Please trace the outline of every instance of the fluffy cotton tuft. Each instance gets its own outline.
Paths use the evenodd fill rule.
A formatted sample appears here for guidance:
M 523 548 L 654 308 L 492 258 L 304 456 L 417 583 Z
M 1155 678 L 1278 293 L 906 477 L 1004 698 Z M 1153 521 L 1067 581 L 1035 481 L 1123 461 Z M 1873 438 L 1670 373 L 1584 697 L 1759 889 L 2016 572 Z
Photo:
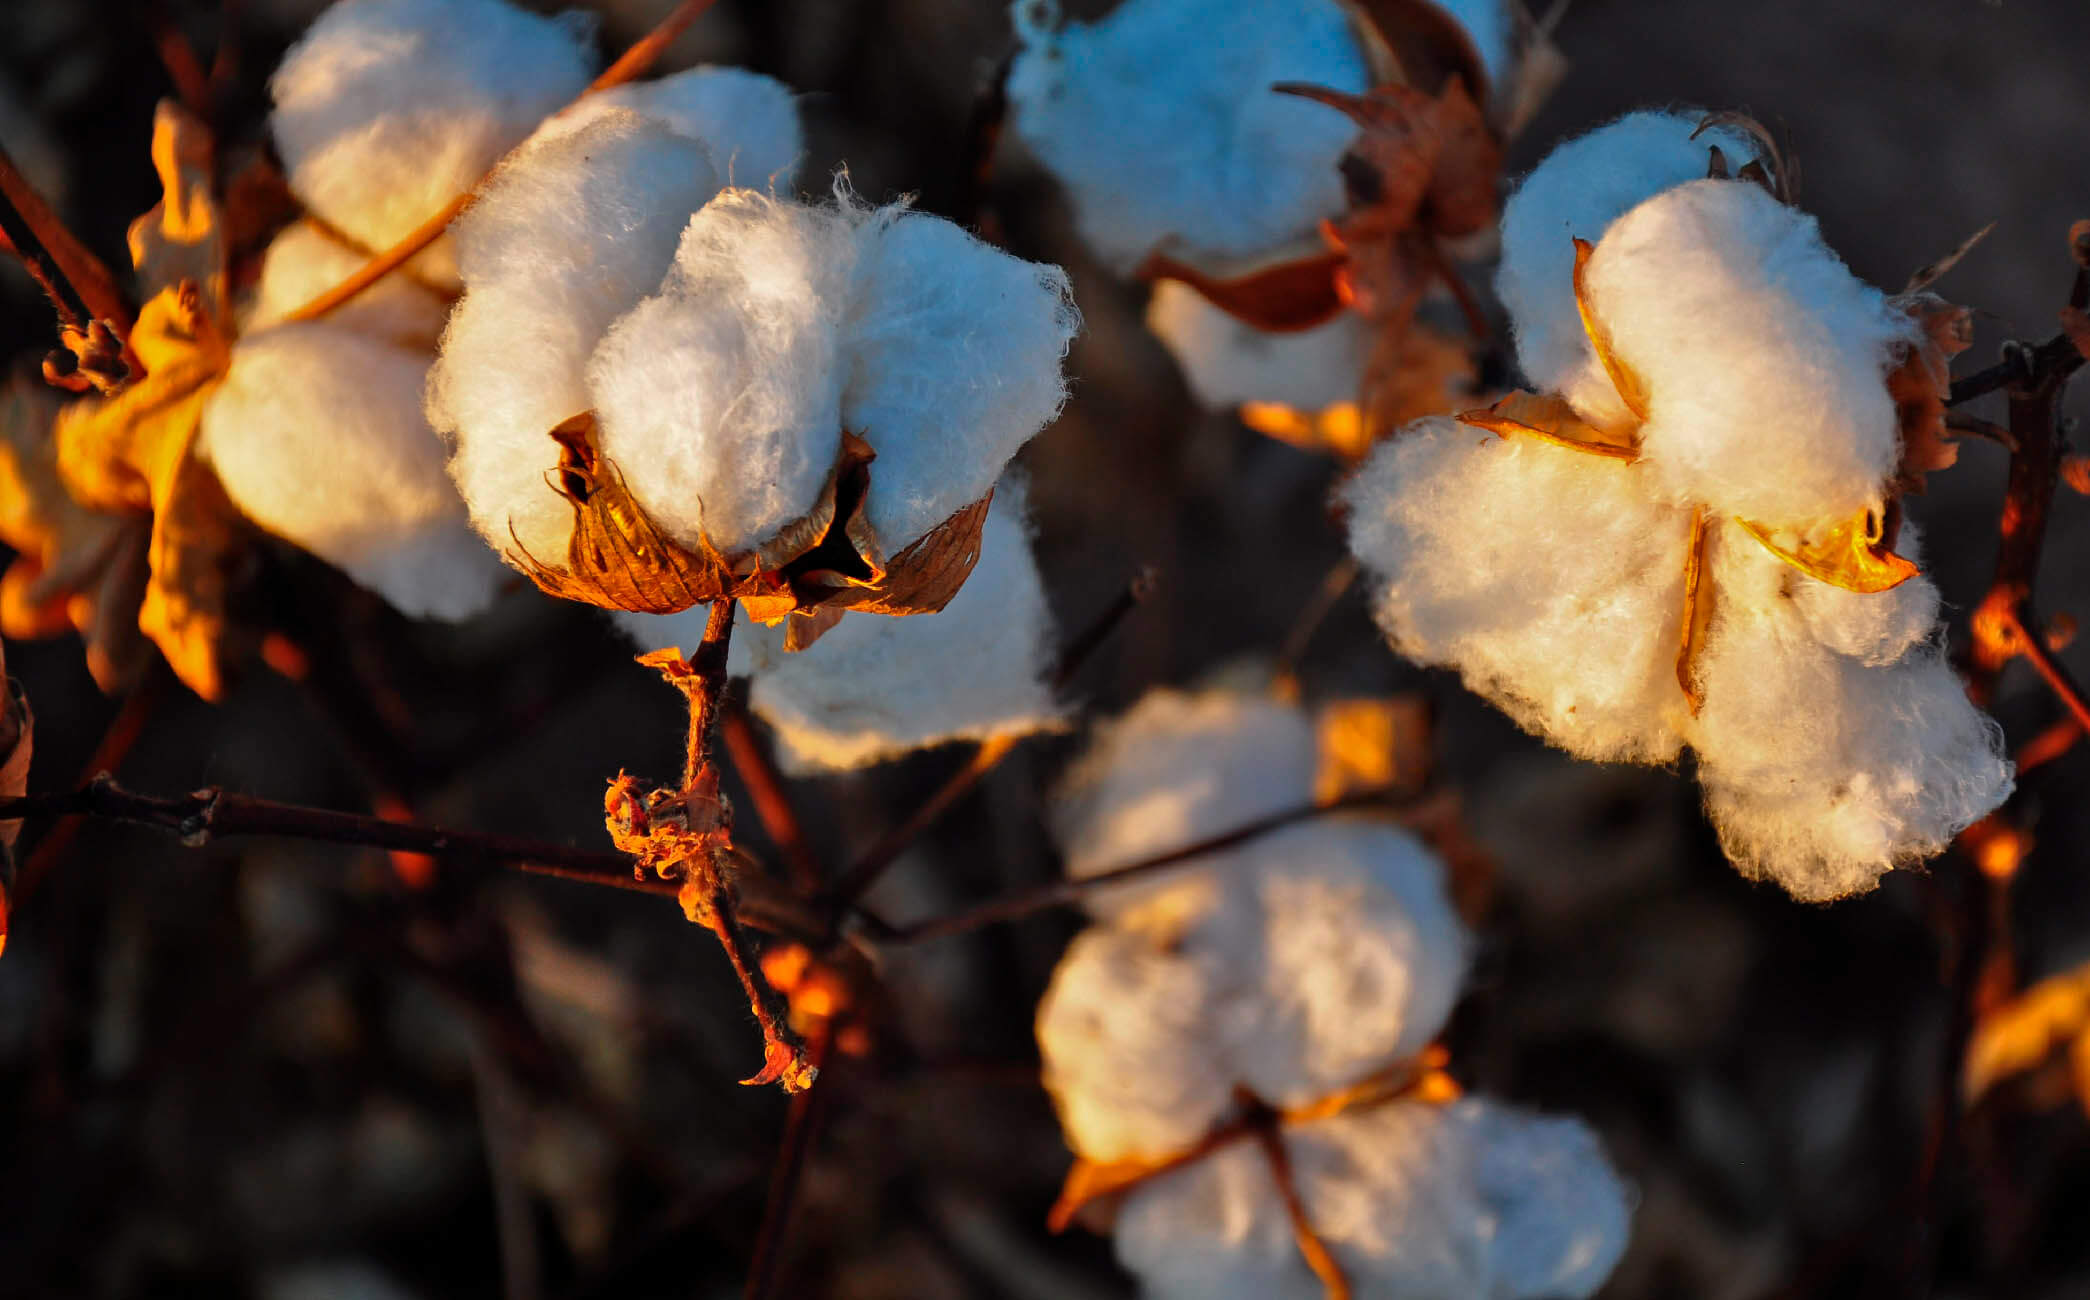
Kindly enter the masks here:
M 455 442 L 452 471 L 480 530 L 504 554 L 518 542 L 543 563 L 561 563 L 571 531 L 571 508 L 543 479 L 559 458 L 549 430 L 593 405 L 586 380 L 589 357 L 609 325 L 656 288 L 674 260 L 677 241 L 690 215 L 716 193 L 719 184 L 705 146 L 639 114 L 620 110 L 580 130 L 534 142 L 504 163 L 454 229 L 466 293 L 453 312 L 427 392 L 429 422 Z
M 1398 1103 L 1347 1113 L 1288 1129 L 1283 1140 L 1306 1219 L 1342 1266 L 1360 1300 L 1427 1297 L 1431 1300 L 1581 1300 L 1603 1284 L 1623 1251 L 1631 1211 L 1625 1190 L 1589 1131 L 1574 1120 L 1540 1119 L 1492 1102 L 1472 1099 L 1444 1107 Z M 1115 1232 L 1120 1260 L 1139 1277 L 1149 1300 L 1316 1300 L 1326 1292 L 1302 1258 L 1267 1160 L 1255 1143 L 1245 1141 L 1131 1191 L 1119 1210 Z
M 1028 734 L 1061 726 L 1066 715 L 1047 678 L 1055 651 L 1054 625 L 1024 529 L 1022 484 L 1012 479 L 998 488 L 983 529 L 980 556 L 972 575 L 945 609 L 935 614 L 897 618 L 849 613 L 811 647 L 793 654 L 784 653 L 785 630 L 741 622 L 735 627 L 730 666 L 733 675 L 753 677 L 748 706 L 775 729 L 783 766 L 794 775 L 857 768 L 939 744 Z M 702 606 L 668 617 L 621 612 L 618 625 L 647 650 L 671 644 L 689 651 L 700 637 L 705 614 Z
M 287 55 L 270 82 L 275 106 L 269 123 L 292 189 L 306 206 L 365 243 L 380 249 L 397 242 L 459 195 L 471 191 L 490 168 L 551 113 L 575 97 L 588 83 L 592 59 L 585 47 L 585 29 L 569 21 L 539 17 L 497 0 L 343 0 L 325 11 Z
M 1157 283 L 1147 309 L 1146 324 L 1176 358 L 1194 395 L 1208 408 L 1229 408 L 1245 402 L 1276 402 L 1308 412 L 1357 399 L 1371 343 L 1369 326 L 1361 316 L 1347 311 L 1329 323 L 1307 331 L 1279 334 L 1261 331 L 1220 310 L 1191 288 L 1173 280 Z
M 462 619 L 486 607 L 506 578 L 506 570 L 473 532 L 444 467 L 444 448 L 421 414 L 421 392 L 429 357 L 329 322 L 290 325 L 252 335 L 235 349 L 230 370 L 205 409 L 198 445 L 242 513 L 262 527 L 325 559 L 411 616 Z
M 1588 415 L 1615 414 L 1619 405 L 1582 330 L 1572 285 L 1575 238 L 1597 243 L 1616 219 L 1658 193 L 1708 174 L 1709 148 L 1718 145 L 1734 169 L 1755 157 L 1755 144 L 1733 131 L 1718 127 L 1691 138 L 1705 114 L 1696 110 L 1635 112 L 1556 147 L 1518 186 L 1505 205 L 1502 217 L 1502 252 L 1495 287 L 1513 322 L 1519 364 L 1535 388 L 1567 394 Z
M 1648 390 L 1648 419 L 1639 436 L 1645 466 L 1668 495 L 1774 527 L 1841 519 L 1879 504 L 1901 454 L 1896 407 L 1883 381 L 1913 337 L 1914 324 L 1877 290 L 1857 280 L 1821 239 L 1816 221 L 1748 182 L 1699 179 L 1650 198 L 1612 224 L 1587 265 L 1588 296 L 1619 357 Z
M 369 259 L 366 254 L 326 235 L 309 222 L 297 222 L 284 229 L 270 242 L 241 332 L 244 336 L 282 323 L 293 312 L 348 279 Z M 406 346 L 431 352 L 450 310 L 444 292 L 403 270 L 387 275 L 327 315 L 329 323 Z
M 739 68 L 702 66 L 651 81 L 629 83 L 588 95 L 538 128 L 538 138 L 570 133 L 619 108 L 660 119 L 679 135 L 704 142 L 710 149 L 721 180 L 754 190 L 775 187 L 788 193 L 805 146 L 795 99 L 789 88 L 769 77 Z
M 1340 492 L 1349 517 L 1352 550 L 1377 577 L 1373 611 L 1398 651 L 1415 661 L 1455 666 L 1470 688 L 1494 701 L 1521 724 L 1582 757 L 1604 761 L 1668 762 L 1677 754 L 1683 701 L 1673 672 L 1689 532 L 1688 512 L 1648 500 L 1632 465 L 1564 451 L 1530 439 L 1505 438 L 1440 417 L 1420 421 L 1381 445 Z
M 1327 107 L 1269 91 L 1276 82 L 1303 82 L 1361 94 L 1370 78 L 1345 8 L 1327 0 L 1128 0 L 1096 23 L 1065 23 L 1052 0 L 1016 0 L 1011 13 L 1022 46 L 1008 80 L 1012 127 L 1070 189 L 1083 238 L 1118 269 L 1129 269 L 1156 246 L 1173 242 L 1189 253 L 1225 257 L 1255 254 L 1312 234 L 1318 221 L 1342 211 L 1345 199 L 1336 164 L 1355 136 L 1355 124 Z
M 1217 689 L 1194 694 L 1171 690 L 1153 690 L 1121 718 L 1099 730 L 1087 753 L 1071 768 L 1055 795 L 1051 819 L 1070 875 L 1078 877 L 1201 840 L 1310 800 L 1318 755 L 1311 721 L 1296 707 L 1245 693 Z M 1189 896 L 1212 887 L 1201 874 L 1174 871 L 1154 882 L 1136 882 L 1087 893 L 1086 902 L 1099 915 L 1110 916 L 1159 904 L 1165 911 L 1198 906 Z

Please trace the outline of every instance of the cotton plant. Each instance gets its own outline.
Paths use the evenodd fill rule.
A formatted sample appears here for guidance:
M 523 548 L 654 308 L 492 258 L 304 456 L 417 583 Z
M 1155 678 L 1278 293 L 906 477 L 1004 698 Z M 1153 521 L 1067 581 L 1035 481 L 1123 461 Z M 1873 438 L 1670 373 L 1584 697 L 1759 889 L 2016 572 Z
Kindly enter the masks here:
M 1119 1257 L 1151 1297 L 1316 1297 L 1326 1293 L 1375 1300 L 1586 1296 L 1602 1285 L 1624 1248 L 1629 1198 L 1594 1137 L 1582 1124 L 1458 1094 L 1433 1043 L 1457 997 L 1472 943 L 1446 893 L 1444 865 L 1407 831 L 1373 816 L 1325 816 L 1198 859 L 1174 874 L 1090 891 L 1097 924 L 1075 937 L 1040 1004 L 1037 1026 L 1045 1079 L 1077 1161 L 1054 1220 L 1110 1206 Z M 1237 689 L 1154 692 L 1102 732 L 1055 799 L 1054 823 L 1075 877 L 1206 837 L 1307 800 L 1316 784 L 1317 720 L 1295 705 Z
M 1482 232 L 1492 221 L 1501 137 L 1526 110 L 1515 105 L 1545 59 L 1543 41 L 1517 29 L 1509 0 L 1379 7 L 1319 1 L 1130 0 L 1096 23 L 1062 22 L 1055 4 L 1020 0 L 1011 9 L 1021 45 L 1007 84 L 1015 133 L 1069 188 L 1081 234 L 1112 268 L 1156 281 L 1147 323 L 1177 356 L 1195 393 L 1209 406 L 1238 407 L 1249 424 L 1278 437 L 1355 456 L 1391 414 L 1446 408 L 1472 374 L 1464 347 L 1411 320 L 1428 284 L 1448 273 L 1434 240 Z M 1367 374 L 1377 410 L 1369 421 L 1357 401 Z
M 861 768 L 917 750 L 959 741 L 999 743 L 1063 726 L 1068 714 L 1051 681 L 1056 647 L 1053 618 L 1030 546 L 1022 480 L 1012 470 L 996 489 L 980 538 L 980 553 L 971 576 L 943 610 L 927 618 L 848 618 L 810 647 L 791 653 L 788 627 L 763 627 L 742 614 L 729 650 L 728 673 L 749 680 L 748 707 L 772 727 L 786 773 L 804 775 Z M 619 611 L 616 622 L 638 645 L 694 648 L 702 637 L 705 619 L 694 610 L 670 616 Z
M 1964 313 L 1925 293 L 1890 297 L 1856 279 L 1824 243 L 1814 220 L 1778 194 L 1778 164 L 1749 132 L 1692 114 L 1643 111 L 1559 147 L 1527 178 L 1506 207 L 1498 289 L 1515 325 L 1518 360 L 1538 392 L 1513 394 L 1487 410 L 1415 423 L 1377 451 L 1343 491 L 1353 551 L 1375 576 L 1376 615 L 1400 652 L 1450 667 L 1526 727 L 1586 759 L 1667 764 L 1688 747 L 1724 848 L 1744 874 L 1774 880 L 1800 899 L 1825 900 L 1871 888 L 1886 870 L 1930 856 L 2009 795 L 2013 778 L 1997 726 L 1970 703 L 1940 646 L 1937 587 L 1922 573 L 1916 530 L 1900 520 L 1900 497 L 1950 460 L 1941 407 Z

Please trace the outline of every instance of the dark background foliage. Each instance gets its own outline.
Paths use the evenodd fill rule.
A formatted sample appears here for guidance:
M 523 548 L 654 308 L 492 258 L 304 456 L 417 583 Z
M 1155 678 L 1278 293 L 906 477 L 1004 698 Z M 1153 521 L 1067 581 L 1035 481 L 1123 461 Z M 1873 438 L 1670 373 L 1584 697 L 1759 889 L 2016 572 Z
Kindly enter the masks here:
M 658 899 L 459 870 L 409 894 L 377 853 L 267 842 L 185 850 L 147 832 L 92 824 L 54 854 L 0 961 L 0 1296 L 500 1296 L 497 1167 L 521 1193 L 545 1296 L 737 1295 L 785 1112 L 780 1095 L 738 1088 L 758 1041 L 717 947 Z M 1420 689 L 1439 703 L 1441 754 L 1502 874 L 1470 995 L 1452 1027 L 1458 1074 L 1476 1088 L 1589 1116 L 1641 1193 L 1633 1246 L 1607 1297 L 2090 1296 L 2090 1136 L 2080 1112 L 2009 1096 L 1959 1125 L 1928 1195 L 1920 1169 L 1937 1122 L 1951 922 L 1971 874 L 1951 861 L 1835 907 L 1805 907 L 1739 879 L 1718 854 L 1687 773 L 1590 767 L 1546 750 L 1440 675 L 1414 672 L 1384 650 L 1355 594 L 1338 606 L 1304 663 L 1309 695 Z M 1578 0 L 1559 31 L 1573 71 L 1511 155 L 1518 171 L 1561 137 L 1648 102 L 1746 108 L 1783 131 L 1803 165 L 1803 199 L 1859 275 L 1890 287 L 1988 221 L 1997 229 L 1939 288 L 1988 314 L 1965 368 L 1988 364 L 2003 337 L 2046 338 L 2067 280 L 2066 226 L 2090 211 L 2090 24 L 2079 0 Z M 277 556 L 264 578 L 268 612 L 324 649 L 311 689 L 260 672 L 214 710 L 162 680 L 121 717 L 143 727 L 121 765 L 127 784 L 161 792 L 208 784 L 354 810 L 396 791 L 425 819 L 599 843 L 601 782 L 620 769 L 667 777 L 679 761 L 680 705 L 594 617 L 521 591 L 466 629 L 413 628 L 312 561 Z M 1059 913 L 890 956 L 875 1056 L 836 1069 L 777 1295 L 907 1299 L 1124 1296 L 1104 1240 L 1041 1227 L 1067 1158 L 1036 1076 L 1030 1011 L 1076 918 Z M 1168 355 L 1139 328 L 1139 296 L 1084 257 L 1050 180 L 1009 154 L 991 192 L 1015 251 L 1072 266 L 1088 321 L 1068 413 L 1027 452 L 1047 581 L 1065 626 L 1082 624 L 1144 563 L 1164 582 L 1076 684 L 1094 714 L 1280 644 L 1341 547 L 1324 507 L 1333 467 L 1193 409 Z M 1010 39 L 998 5 L 940 0 L 725 0 L 667 60 L 743 62 L 805 91 L 813 183 L 844 158 L 859 191 L 952 212 L 964 196 L 964 124 L 976 86 Z M 148 36 L 163 13 L 211 48 L 217 5 L 195 0 L 14 0 L 0 7 L 0 137 L 107 259 L 120 263 L 124 224 L 153 200 L 146 148 L 153 101 L 168 89 Z M 1074 739 L 1030 741 L 905 860 L 873 897 L 889 915 L 923 916 L 1056 871 L 1039 809 Z M 2088 757 L 2080 751 L 2033 774 L 2013 811 L 2036 819 L 2038 842 L 2008 901 L 2019 964 L 2027 979 L 2090 958 Z M 2004 456 L 1978 444 L 1912 508 L 1958 624 L 1987 579 Z M 71 641 L 7 647 L 38 712 L 37 790 L 72 783 L 121 707 L 96 692 Z M 862 850 L 962 759 L 942 752 L 794 790 L 829 867 Z M 267 69 L 316 6 L 308 0 L 243 0 L 244 73 L 227 134 L 257 135 Z M 2090 503 L 2063 495 L 2042 596 L 2048 609 L 2090 612 Z M 0 339 L 12 354 L 48 346 L 49 317 L 24 278 L 0 274 Z M 2028 672 L 2011 670 L 1997 712 L 2016 739 L 2057 715 Z M 667 0 L 606 0 L 603 42 L 621 49 Z

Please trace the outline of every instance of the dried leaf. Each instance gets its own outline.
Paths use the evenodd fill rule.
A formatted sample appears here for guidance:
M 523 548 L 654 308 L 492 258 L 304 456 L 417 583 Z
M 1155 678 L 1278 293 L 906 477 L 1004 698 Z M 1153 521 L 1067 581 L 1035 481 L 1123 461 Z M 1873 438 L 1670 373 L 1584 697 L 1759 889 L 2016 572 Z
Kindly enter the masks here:
M 1905 358 L 1886 376 L 1889 393 L 1895 403 L 1902 446 L 1902 458 L 1893 483 L 1896 491 L 1922 493 L 1926 488 L 1928 474 L 1951 467 L 1957 461 L 1958 447 L 1952 436 L 1946 404 L 1950 390 L 1950 358 L 1972 344 L 1972 312 L 1929 293 L 1910 292 L 1891 301 L 1922 326 L 1920 340 L 1908 348 Z
M 2038 1070 L 2082 1040 L 2090 1030 L 2090 963 L 2044 979 L 1981 1017 L 1969 1041 L 1962 1076 L 1962 1098 L 1972 1106 L 2004 1079 Z
M 1315 716 L 1318 759 L 1313 793 L 1316 802 L 1329 803 L 1361 791 L 1421 787 L 1429 767 L 1431 730 L 1428 703 L 1421 695 L 1407 694 L 1392 697 L 1343 699 L 1326 703 Z
M 1573 274 L 1573 287 L 1579 315 L 1589 342 L 1622 401 L 1642 424 L 1648 419 L 1649 401 L 1645 384 L 1616 352 L 1605 326 L 1589 298 L 1586 281 L 1588 263 L 1594 252 L 1594 246 L 1587 240 L 1574 238 L 1575 258 Z
M 1713 590 L 1705 581 L 1708 557 L 1707 551 L 1711 536 L 1707 512 L 1701 507 L 1693 511 L 1684 572 L 1684 601 L 1680 627 L 1680 644 L 1675 667 L 1676 677 L 1685 696 L 1689 713 L 1695 718 L 1700 712 L 1705 697 L 1699 671 L 1699 659 L 1707 640 L 1713 609 Z
M 1866 594 L 1889 590 L 1921 572 L 1914 562 L 1892 551 L 1882 513 L 1869 509 L 1798 540 L 1781 541 L 1777 532 L 1744 519 L 1734 521 L 1776 556 L 1806 575 L 1840 588 Z
M 1231 316 L 1267 333 L 1299 332 L 1320 326 L 1340 314 L 1346 304 L 1337 289 L 1337 274 L 1347 260 L 1344 252 L 1332 251 L 1272 264 L 1231 278 L 1212 277 L 1193 265 L 1157 252 L 1149 255 L 1137 273 L 1145 280 L 1178 280 Z
M 1462 81 L 1482 103 L 1488 99 L 1488 80 L 1478 51 L 1463 25 L 1442 6 L 1427 0 L 1355 0 L 1355 6 L 1366 28 L 1367 45 L 1374 41 L 1393 60 L 1406 84 L 1433 96 L 1451 82 Z
M 128 233 L 129 247 L 140 285 L 148 297 L 186 281 L 196 284 L 218 327 L 227 327 L 226 249 L 213 186 L 215 145 L 207 125 L 172 100 L 161 100 L 156 110 L 150 155 L 162 187 L 162 200 L 132 224 Z M 150 371 L 153 361 L 140 353 Z
M 1630 433 L 1617 429 L 1604 429 L 1583 420 L 1565 399 L 1556 395 L 1513 391 L 1488 408 L 1460 413 L 1456 418 L 1461 422 L 1506 437 L 1513 435 L 1531 437 L 1580 452 L 1627 462 L 1637 461 L 1639 453 Z
M 1950 252 L 1917 270 L 1904 287 L 1902 297 L 1919 294 L 1948 272 L 1992 232 L 1996 223 L 1991 222 L 1964 240 Z

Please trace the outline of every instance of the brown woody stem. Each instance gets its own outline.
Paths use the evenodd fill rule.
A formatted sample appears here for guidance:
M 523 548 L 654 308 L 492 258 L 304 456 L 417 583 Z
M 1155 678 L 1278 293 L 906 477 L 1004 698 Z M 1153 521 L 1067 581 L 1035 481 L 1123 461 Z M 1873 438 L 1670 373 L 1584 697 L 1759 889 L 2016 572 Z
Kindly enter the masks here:
M 1352 1290 L 1344 1271 L 1314 1227 L 1299 1194 L 1282 1134 L 1273 1122 L 1255 1126 L 1255 1136 L 1265 1156 L 1303 1258 L 1323 1285 L 1327 1300 L 1350 1300 Z
M 773 1291 L 779 1263 L 809 1153 L 823 1121 L 832 1084 L 824 1088 L 817 1083 L 794 1096 L 788 1111 L 781 1147 L 772 1173 L 762 1222 L 755 1241 L 744 1300 L 767 1300 Z M 834 1037 L 832 1025 L 812 1030 L 810 1054 L 814 1070 L 823 1076 L 827 1070 Z
M 690 713 L 684 777 L 685 788 L 694 785 L 710 762 L 723 710 L 720 705 L 727 681 L 727 664 L 736 606 L 731 599 L 721 599 L 710 604 L 704 634 L 689 662 L 695 678 L 686 686 Z
M 99 320 L 127 341 L 133 314 L 109 271 L 72 233 L 21 172 L 4 148 L 0 148 L 0 232 L 54 306 L 62 324 L 83 331 Z M 125 341 L 124 359 L 138 375 L 144 371 Z
M 758 818 L 783 859 L 796 890 L 814 896 L 823 886 L 825 874 L 807 839 L 782 777 L 742 708 L 726 709 L 722 733 L 731 762 L 747 789 Z

